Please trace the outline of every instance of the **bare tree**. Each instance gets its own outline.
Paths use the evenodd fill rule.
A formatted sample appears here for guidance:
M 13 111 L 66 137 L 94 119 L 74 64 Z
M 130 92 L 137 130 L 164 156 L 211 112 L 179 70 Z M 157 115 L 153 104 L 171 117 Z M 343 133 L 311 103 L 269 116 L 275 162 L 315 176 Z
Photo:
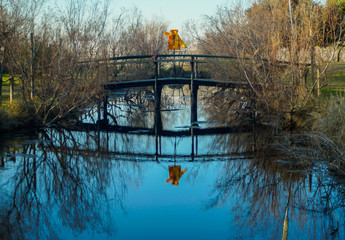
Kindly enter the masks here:
M 95 63 L 95 59 L 100 58 L 103 53 L 101 49 L 108 13 L 109 1 L 86 1 L 71 0 L 65 5 L 59 7 L 57 12 L 52 12 L 40 15 L 40 21 L 35 21 L 35 14 L 31 12 L 31 15 L 22 12 L 14 7 L 8 9 L 19 15 L 18 19 L 22 19 L 22 25 L 17 24 L 9 54 L 11 71 L 18 75 L 21 85 L 22 101 L 28 114 L 39 124 L 45 124 L 65 117 L 72 112 L 89 103 L 92 98 L 100 91 L 104 75 L 101 68 Z M 32 8 L 38 9 L 37 5 L 40 1 L 29 1 L 28 5 Z M 80 64 L 83 60 L 85 64 Z
M 101 97 L 103 93 L 102 84 L 109 81 L 122 72 L 122 77 L 129 73 L 135 73 L 135 75 L 148 76 L 152 73 L 152 66 L 140 64 L 131 69 L 109 65 L 106 59 L 117 56 L 141 54 L 155 54 L 163 51 L 164 33 L 167 25 L 163 20 L 144 20 L 139 10 L 124 11 L 108 25 L 110 0 L 85 1 L 73 0 L 58 3 L 54 6 L 46 7 L 43 0 L 33 0 L 27 1 L 19 0 L 13 1 L 5 0 L 1 1 L 0 44 L 4 51 L 1 69 L 2 74 L 5 64 L 8 70 L 20 80 L 20 103 L 23 109 L 30 118 L 39 124 L 53 123 L 64 118 L 70 114 L 79 111 L 85 106 L 93 103 L 93 99 Z
M 239 81 L 245 80 L 250 86 L 254 94 L 256 103 L 254 107 L 256 111 L 281 115 L 285 113 L 297 113 L 305 110 L 312 96 L 315 85 L 321 78 L 315 79 L 311 86 L 306 85 L 306 78 L 310 64 L 321 63 L 322 59 L 318 57 L 314 50 L 316 45 L 320 45 L 320 31 L 325 23 L 321 20 L 326 13 L 321 6 L 310 1 L 296 1 L 292 4 L 290 1 L 260 0 L 253 3 L 250 8 L 245 9 L 241 6 L 231 8 L 224 6 L 219 8 L 215 15 L 206 18 L 204 34 L 196 35 L 198 42 L 198 47 L 202 53 L 213 54 L 225 54 L 235 56 L 239 59 L 218 70 L 223 73 L 223 78 Z M 335 14 L 327 14 L 329 21 L 335 24 L 327 34 L 332 37 L 333 53 L 339 44 L 337 36 L 341 36 L 342 22 L 338 21 Z M 327 65 L 320 65 L 320 77 L 324 73 Z M 324 41 L 323 46 L 328 44 Z
M 167 29 L 167 23 L 162 19 L 154 19 L 150 20 L 144 19 L 140 11 L 136 8 L 132 9 L 124 10 L 119 16 L 114 19 L 113 24 L 114 29 L 111 28 L 107 36 L 107 43 L 109 46 L 110 57 L 114 57 L 132 55 L 154 55 L 157 53 L 162 53 L 167 52 L 163 45 L 165 44 L 164 33 Z M 114 70 L 114 78 L 119 79 L 130 79 L 135 78 L 137 79 L 150 77 L 153 73 L 152 65 L 148 64 L 139 64 L 129 66 L 124 64 L 112 66 Z

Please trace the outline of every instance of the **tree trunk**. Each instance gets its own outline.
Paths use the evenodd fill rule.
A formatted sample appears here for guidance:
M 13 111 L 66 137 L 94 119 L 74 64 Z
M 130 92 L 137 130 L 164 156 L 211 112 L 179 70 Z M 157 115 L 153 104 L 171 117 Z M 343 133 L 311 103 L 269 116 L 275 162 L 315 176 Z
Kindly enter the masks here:
M 2 84 L 3 86 L 2 72 L 0 75 L 0 107 L 2 103 Z
M 30 97 L 33 102 L 34 98 L 34 64 L 35 52 L 34 37 L 34 33 L 31 33 L 31 49 L 32 53 L 31 66 L 31 72 L 30 87 L 31 91 L 30 93 Z
M 4 49 L 3 48 L 0 50 L 2 53 L 3 54 L 2 57 L 1 62 L 0 77 L 0 107 L 2 103 L 2 95 L 3 79 L 3 75 L 5 60 L 5 51 L 1 51 Z

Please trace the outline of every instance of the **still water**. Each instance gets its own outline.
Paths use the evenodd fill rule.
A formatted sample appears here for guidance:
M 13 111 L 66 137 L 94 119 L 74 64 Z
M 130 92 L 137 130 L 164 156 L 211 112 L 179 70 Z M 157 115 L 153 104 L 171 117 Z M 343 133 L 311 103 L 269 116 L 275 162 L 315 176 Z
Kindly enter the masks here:
M 344 214 L 345 182 L 331 174 L 324 163 L 319 150 L 306 142 L 301 134 L 280 132 L 270 126 L 258 127 L 254 125 L 250 115 L 246 113 L 245 101 L 230 91 L 213 88 L 199 89 L 197 112 L 198 120 L 192 128 L 189 92 L 187 87 L 176 86 L 163 88 L 162 103 L 158 117 L 150 89 L 137 89 L 113 93 L 108 106 L 110 128 L 106 129 L 92 127 L 102 112 L 90 108 L 90 113 L 81 117 L 84 127 L 49 128 L 36 132 L 24 132 L 2 137 L 0 148 L 1 163 L 0 172 L 0 239 L 345 239 L 345 218 Z

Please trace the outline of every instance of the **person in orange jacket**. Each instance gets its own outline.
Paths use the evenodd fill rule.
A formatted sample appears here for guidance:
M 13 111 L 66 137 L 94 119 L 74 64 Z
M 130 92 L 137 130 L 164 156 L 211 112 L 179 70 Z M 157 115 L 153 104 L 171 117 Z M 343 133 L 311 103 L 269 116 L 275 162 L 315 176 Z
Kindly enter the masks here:
M 169 32 L 165 32 L 164 34 L 169 37 L 168 42 L 168 50 L 180 50 L 182 45 L 183 48 L 186 48 L 186 46 L 184 42 L 182 40 L 178 34 L 178 30 L 176 29 L 172 29 L 174 30 L 170 30 L 170 34 Z
M 172 185 L 179 185 L 179 181 L 182 176 L 186 171 L 186 169 L 183 169 L 181 172 L 181 166 L 177 165 L 173 165 L 175 166 L 169 166 L 169 178 L 165 180 L 166 184 L 168 182 L 172 182 Z

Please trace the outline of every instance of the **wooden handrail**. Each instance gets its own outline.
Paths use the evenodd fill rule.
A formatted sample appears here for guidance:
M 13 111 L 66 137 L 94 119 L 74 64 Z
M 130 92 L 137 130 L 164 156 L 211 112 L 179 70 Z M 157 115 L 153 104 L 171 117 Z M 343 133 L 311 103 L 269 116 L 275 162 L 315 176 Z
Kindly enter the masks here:
M 191 54 L 182 54 L 178 55 L 170 54 L 161 54 L 154 58 L 155 55 L 134 55 L 114 57 L 103 59 L 96 59 L 92 62 L 112 62 L 121 61 L 117 64 L 132 63 L 148 63 L 156 61 L 161 62 L 186 62 L 193 61 L 192 59 L 197 62 L 202 63 L 210 63 L 215 62 L 215 60 L 201 60 L 197 58 L 216 59 L 239 59 L 250 60 L 253 58 L 238 58 L 237 56 L 221 55 L 213 55 Z M 301 65 L 310 66 L 310 63 L 296 63 L 296 65 Z M 275 61 L 281 64 L 290 64 L 289 62 L 285 61 Z M 92 61 L 82 61 L 79 63 L 89 63 Z M 162 60 L 162 58 L 174 58 L 167 60 Z M 124 61 L 126 60 L 137 60 L 135 61 Z M 268 60 L 264 59 L 265 62 L 268 62 Z M 183 58 L 190 58 L 188 60 Z M 144 61 L 139 60 L 143 59 Z

